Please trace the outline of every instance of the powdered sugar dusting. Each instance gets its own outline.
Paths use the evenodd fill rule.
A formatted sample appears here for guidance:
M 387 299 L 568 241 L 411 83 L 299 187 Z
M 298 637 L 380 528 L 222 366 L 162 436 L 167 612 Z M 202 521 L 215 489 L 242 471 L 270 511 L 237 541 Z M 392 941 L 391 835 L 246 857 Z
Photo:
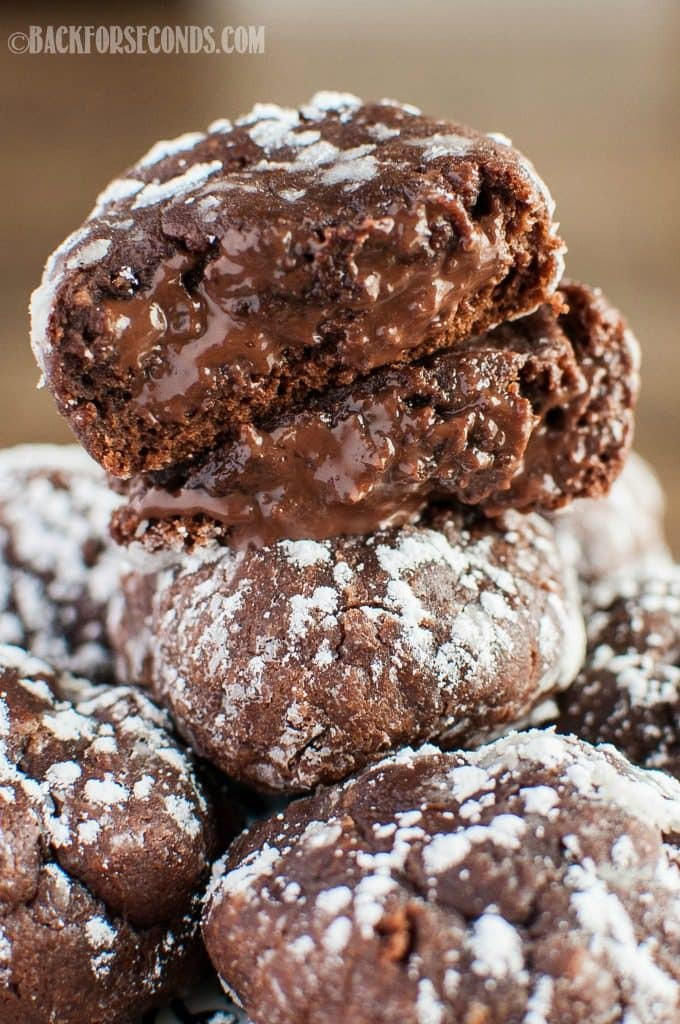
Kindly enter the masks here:
M 108 536 L 108 521 L 121 499 L 108 488 L 104 472 L 77 446 L 28 445 L 0 452 L 0 642 L 28 645 L 36 655 L 61 668 L 94 678 L 111 677 L 111 660 L 104 627 L 105 608 L 118 585 L 120 558 Z
M 199 888 L 209 856 L 204 830 L 207 805 L 190 761 L 166 731 L 164 715 L 141 694 L 128 688 L 95 687 L 80 679 L 57 674 L 44 662 L 15 648 L 0 645 L 0 801 L 12 809 L 0 830 L 0 859 L 6 872 L 5 891 L 10 893 L 0 932 L 0 970 L 21 977 L 22 966 L 11 963 L 14 945 L 9 936 L 18 936 L 23 950 L 33 915 L 47 927 L 67 930 L 70 947 L 84 958 L 95 978 L 125 985 L 133 1001 L 140 986 L 159 991 L 175 958 L 183 956 L 186 942 L 195 940 L 196 918 L 190 911 L 191 896 L 174 896 L 171 884 Z M 108 878 L 118 879 L 115 901 L 123 897 L 142 907 L 149 888 L 162 894 L 166 889 L 177 907 L 158 911 L 176 920 L 171 930 L 135 928 L 121 915 L 107 911 L 100 895 L 107 894 Z M 127 974 L 130 952 L 149 959 L 158 944 L 158 971 Z M 167 839 L 180 824 L 187 838 L 174 841 L 166 854 Z M 49 964 L 50 947 L 47 941 L 43 950 Z M 128 871 L 133 857 L 136 870 Z
M 445 736 L 449 743 L 485 730 L 485 700 L 499 708 L 498 678 L 508 681 L 507 701 L 516 701 L 516 718 L 529 713 L 532 705 L 572 679 L 582 660 L 583 634 L 577 595 L 566 583 L 571 577 L 558 556 L 550 527 L 536 516 L 509 516 L 508 531 L 470 533 L 455 519 L 442 531 L 421 526 L 379 532 L 367 538 L 345 538 L 328 541 L 283 541 L 270 549 L 236 553 L 224 548 L 195 554 L 156 577 L 148 633 L 154 685 L 175 716 L 188 722 L 196 742 L 229 773 L 240 771 L 239 744 L 253 745 L 253 731 L 244 723 L 267 714 L 268 743 L 253 751 L 249 763 L 257 781 L 276 788 L 288 785 L 292 765 L 297 786 L 310 787 L 331 769 L 339 778 L 375 758 L 392 736 Z M 375 730 L 358 741 L 342 710 L 344 692 L 355 692 Z M 219 687 L 220 714 L 205 716 L 204 686 Z M 404 700 L 401 679 L 410 675 L 417 687 L 413 710 L 400 711 Z M 323 694 L 317 692 L 320 669 L 324 674 Z M 524 666 L 515 685 L 518 661 Z
M 244 841 L 249 852 L 228 871 L 225 860 L 215 870 L 207 908 L 209 946 L 212 925 L 219 925 L 220 949 L 229 982 L 239 991 L 241 976 L 228 971 L 230 950 L 244 946 L 256 958 L 272 941 L 271 920 L 292 937 L 275 951 L 283 978 L 289 958 L 295 976 L 297 1008 L 332 984 L 332 958 L 352 947 L 368 974 L 383 962 L 386 936 L 400 949 L 400 921 L 418 921 L 418 955 L 409 957 L 409 971 L 395 977 L 382 996 L 387 1007 L 409 1008 L 423 1024 L 459 1019 L 471 1004 L 495 1020 L 501 1009 L 526 1024 L 546 1024 L 554 1019 L 555 998 L 579 998 L 589 1009 L 592 989 L 583 981 L 595 971 L 601 984 L 634 1013 L 639 1024 L 672 1024 L 680 991 L 680 971 L 675 968 L 680 933 L 673 923 L 680 903 L 677 851 L 663 842 L 680 824 L 680 784 L 636 769 L 610 747 L 600 750 L 546 730 L 511 735 L 469 753 L 406 750 L 312 800 L 301 815 L 297 809 L 261 824 Z M 320 848 L 314 841 L 320 827 L 337 830 L 338 840 Z M 464 808 L 477 802 L 479 822 L 470 826 Z M 612 841 L 629 852 L 613 866 Z M 526 902 L 532 923 L 529 929 L 519 908 Z M 365 827 L 370 810 L 379 817 L 370 831 Z M 323 887 L 326 873 L 334 878 L 334 887 Z M 280 893 L 291 891 L 293 899 L 281 902 Z M 585 975 L 572 966 L 583 962 Z

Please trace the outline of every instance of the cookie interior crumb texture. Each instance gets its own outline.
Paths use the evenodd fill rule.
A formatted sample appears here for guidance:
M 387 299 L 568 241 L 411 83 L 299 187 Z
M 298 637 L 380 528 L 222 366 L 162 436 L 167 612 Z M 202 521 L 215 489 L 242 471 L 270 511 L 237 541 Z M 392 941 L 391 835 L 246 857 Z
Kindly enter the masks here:
M 210 956 L 227 985 L 235 990 L 255 1024 L 298 1024 L 302 1020 L 360 1024 L 453 1024 L 462 1021 L 592 1024 L 596 1021 L 634 1021 L 644 1024 L 677 1024 L 680 996 L 679 870 L 680 788 L 672 778 L 635 769 L 614 748 L 596 748 L 545 730 L 509 736 L 470 753 L 442 753 L 432 748 L 404 751 L 342 785 L 292 804 L 286 811 L 245 833 L 215 869 L 203 927 Z
M 297 111 L 259 103 L 247 116 L 159 145 L 102 193 L 88 221 L 52 254 L 32 301 L 32 343 L 38 362 L 61 411 L 91 454 L 115 476 L 159 469 L 196 455 L 253 417 L 293 406 L 312 390 L 349 383 L 379 366 L 412 360 L 532 311 L 551 297 L 562 275 L 564 247 L 555 230 L 552 199 L 531 164 L 505 141 L 391 102 L 365 104 L 345 94 L 321 94 Z

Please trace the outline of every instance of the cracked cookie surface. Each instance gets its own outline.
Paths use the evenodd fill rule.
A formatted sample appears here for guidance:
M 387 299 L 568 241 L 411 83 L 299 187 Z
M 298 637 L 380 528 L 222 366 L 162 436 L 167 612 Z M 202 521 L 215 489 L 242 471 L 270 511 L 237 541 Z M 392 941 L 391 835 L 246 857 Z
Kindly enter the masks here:
M 125 687 L 95 687 L 69 676 L 56 674 L 43 662 L 14 647 L 0 646 L 0 1020 L 9 1024 L 133 1024 L 147 1008 L 157 1005 L 197 975 L 202 959 L 197 917 L 209 866 L 218 849 L 208 801 L 192 759 L 169 734 L 167 717 L 141 693 Z
M 99 682 L 112 680 L 112 660 L 105 629 L 106 607 L 118 585 L 120 556 L 109 536 L 109 518 L 121 499 L 108 488 L 104 472 L 78 447 L 46 444 L 20 446 L 0 451 L 0 643 L 22 646 L 55 667 Z
M 607 1024 L 615 1020 L 652 1024 L 676 1024 L 680 1018 L 680 875 L 679 866 L 680 789 L 674 779 L 636 769 L 612 748 L 598 749 L 547 730 L 511 735 L 472 752 L 442 753 L 431 747 L 403 751 L 344 784 L 299 801 L 241 836 L 214 872 L 204 920 L 206 945 L 217 971 L 240 998 L 254 1024 L 334 1024 L 352 1020 L 353 1024 L 509 1024 Z
M 558 699 L 560 714 L 556 724 L 560 731 L 573 733 L 591 742 L 611 742 L 637 764 L 666 771 L 680 778 L 680 565 L 666 564 L 640 570 L 639 574 L 622 574 L 599 585 L 601 604 L 594 609 L 588 620 L 588 645 L 584 666 L 574 682 Z
M 186 558 L 154 577 L 136 571 L 124 580 L 122 597 L 112 608 L 110 630 L 121 674 L 144 683 L 170 711 L 179 730 L 200 753 L 235 778 L 271 789 L 293 791 L 342 778 L 397 746 L 433 739 L 450 746 L 471 743 L 522 718 L 534 705 L 574 678 L 583 655 L 583 628 L 574 581 L 558 553 L 552 527 L 539 516 L 507 513 L 494 523 L 444 509 L 431 511 L 426 523 L 326 541 L 282 541 L 271 547 L 237 552 L 217 547 Z

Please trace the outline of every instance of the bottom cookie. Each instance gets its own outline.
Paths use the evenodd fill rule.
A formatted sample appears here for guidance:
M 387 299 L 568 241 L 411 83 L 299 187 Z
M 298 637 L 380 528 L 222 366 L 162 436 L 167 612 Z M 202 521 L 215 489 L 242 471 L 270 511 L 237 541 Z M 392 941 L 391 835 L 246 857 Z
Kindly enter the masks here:
M 443 753 L 431 747 L 403 751 L 340 786 L 291 804 L 286 811 L 244 833 L 214 872 L 204 920 L 204 938 L 215 968 L 239 997 L 254 1024 L 507 1024 L 511 1021 L 550 1024 L 602 1024 L 621 1020 L 638 1024 L 677 1024 L 680 1013 L 679 847 L 680 785 L 670 777 L 638 770 L 612 748 L 598 749 L 547 730 L 512 734 L 474 752 Z

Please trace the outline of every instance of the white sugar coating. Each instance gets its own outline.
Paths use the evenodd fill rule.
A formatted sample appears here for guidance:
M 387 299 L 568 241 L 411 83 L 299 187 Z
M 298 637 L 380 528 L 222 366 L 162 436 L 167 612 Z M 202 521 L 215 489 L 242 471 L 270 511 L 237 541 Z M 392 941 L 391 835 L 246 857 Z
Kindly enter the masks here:
M 469 948 L 473 958 L 471 968 L 473 972 L 485 977 L 500 979 L 510 976 L 516 976 L 524 969 L 524 960 L 520 935 L 512 925 L 496 913 L 488 912 L 477 919 L 468 940 Z
M 316 92 L 308 102 L 301 107 L 302 114 L 309 119 L 320 119 L 329 112 L 350 112 L 359 108 L 362 104 L 362 99 L 350 93 L 325 90 Z
M 486 789 L 490 783 L 488 774 L 483 770 L 472 765 L 461 765 L 452 769 L 448 776 L 451 787 L 451 794 L 458 802 L 462 803 L 469 797 Z
M 318 849 L 322 847 L 331 846 L 339 839 L 342 833 L 341 827 L 336 823 L 331 824 L 319 821 L 313 821 L 307 825 L 301 838 L 301 842 L 305 843 L 309 849 Z
M 85 845 L 91 845 L 96 842 L 101 829 L 100 823 L 93 819 L 85 821 L 78 824 L 78 838 L 81 843 Z
M 89 942 L 94 949 L 110 948 L 116 939 L 117 933 L 115 928 L 101 916 L 97 916 L 88 920 L 85 925 L 85 931 Z
M 88 227 L 83 227 L 69 235 L 47 260 L 39 286 L 33 291 L 30 301 L 31 333 L 30 338 L 32 350 L 42 374 L 45 370 L 45 354 L 49 346 L 48 327 L 58 287 L 62 278 L 61 262 L 76 246 L 89 237 Z
M 445 734 L 449 744 L 471 727 L 468 718 L 486 705 L 498 707 L 497 678 L 512 678 L 520 663 L 533 671 L 529 685 L 524 675 L 514 716 L 520 720 L 557 688 L 569 685 L 582 665 L 585 637 L 574 573 L 559 556 L 550 525 L 539 517 L 510 515 L 503 521 L 509 532 L 468 533 L 454 520 L 450 536 L 431 528 L 413 527 L 338 541 L 282 541 L 265 553 L 200 550 L 154 578 L 152 607 L 143 643 L 133 634 L 127 656 L 141 666 L 150 652 L 155 691 L 214 757 L 225 771 L 234 771 L 230 754 L 241 742 L 250 743 L 242 724 L 259 709 L 273 709 L 270 740 L 250 762 L 259 782 L 280 789 L 292 762 L 302 787 L 313 787 L 323 765 L 347 754 L 340 745 L 351 726 L 335 719 L 344 690 L 366 696 L 366 715 L 375 715 L 385 733 L 400 731 L 401 680 L 411 672 L 449 711 L 426 713 L 417 707 L 408 729 L 417 730 L 420 714 L 430 737 Z M 342 641 L 357 634 L 377 637 L 370 660 L 354 653 L 355 644 Z M 207 714 L 203 685 L 217 689 L 219 712 Z M 368 760 L 348 736 L 348 753 L 359 767 Z M 316 694 L 319 670 L 326 676 L 324 699 Z M 282 673 L 295 683 L 281 689 Z M 467 703 L 457 713 L 459 693 Z M 248 630 L 247 646 L 240 642 Z
M 12 949 L 12 944 L 4 929 L 0 925 L 0 983 L 7 984 L 11 979 Z
M 187 132 L 171 140 L 161 140 L 154 144 L 146 154 L 135 165 L 140 168 L 145 168 L 158 163 L 170 156 L 189 150 L 205 138 L 204 132 Z
M 474 825 L 454 833 L 433 836 L 423 853 L 423 862 L 428 875 L 435 876 L 452 869 L 468 856 L 473 846 L 489 842 L 509 851 L 518 849 L 526 832 L 526 824 L 521 818 L 510 814 L 500 814 L 488 825 Z
M 329 954 L 338 956 L 342 954 L 346 948 L 350 940 L 352 932 L 352 922 L 347 916 L 341 916 L 335 918 L 323 935 L 322 942 L 325 949 Z
M 144 775 L 141 779 L 136 782 L 133 787 L 133 794 L 135 799 L 142 800 L 148 799 L 148 798 L 156 781 L 150 775 Z
M 257 883 L 264 877 L 272 875 L 275 866 L 281 856 L 279 848 L 266 845 L 245 859 L 241 865 L 224 876 L 224 858 L 214 865 L 211 883 L 206 898 L 208 899 L 216 892 L 221 900 L 227 896 L 242 896 L 247 900 L 254 894 Z
M 272 912 L 282 905 L 272 883 L 293 891 L 297 937 L 279 956 L 291 956 L 301 965 L 314 956 L 314 967 L 300 966 L 296 981 L 306 992 L 305 970 L 314 972 L 312 991 L 322 993 L 327 975 L 318 976 L 317 952 L 342 957 L 356 932 L 367 945 L 361 948 L 362 963 L 379 963 L 382 941 L 397 908 L 418 902 L 418 955 L 409 959 L 409 981 L 415 986 L 414 1013 L 425 1024 L 448 1020 L 459 997 L 462 976 L 466 977 L 468 1001 L 481 1001 L 503 983 L 523 997 L 522 1024 L 553 1024 L 556 985 L 574 985 L 574 994 L 586 993 L 579 974 L 552 977 L 535 969 L 535 942 L 554 942 L 555 970 L 559 972 L 561 942 L 571 964 L 586 964 L 585 980 L 595 970 L 606 985 L 622 991 L 628 1020 L 644 1024 L 671 1024 L 677 1014 L 680 988 L 673 958 L 680 935 L 675 919 L 680 908 L 680 879 L 676 850 L 653 840 L 677 834 L 680 823 L 680 784 L 657 773 L 637 770 L 612 748 L 595 748 L 550 730 L 511 734 L 477 750 L 446 755 L 434 750 L 404 750 L 322 797 L 328 820 L 306 822 L 284 814 L 267 826 L 267 840 L 230 873 L 224 874 L 224 862 L 214 875 L 208 907 L 209 915 L 232 903 L 234 892 L 246 893 L 247 907 L 233 912 L 234 940 L 239 944 L 257 935 L 266 944 L 271 933 Z M 490 900 L 481 914 L 468 918 L 450 947 L 450 964 L 465 963 L 466 976 L 458 967 L 445 966 L 440 949 L 425 946 L 428 927 L 440 935 L 448 902 L 438 903 L 436 881 L 423 891 L 417 858 L 435 875 L 467 858 L 475 844 L 499 844 L 504 853 L 491 861 L 507 867 L 508 886 L 514 877 L 513 859 L 526 866 L 541 861 L 541 832 L 504 808 L 512 798 L 530 815 L 564 814 L 572 833 L 558 827 L 565 853 L 547 892 L 542 871 L 537 874 L 537 905 L 548 918 L 538 938 L 521 923 L 513 924 Z M 503 789 L 500 810 L 487 809 L 485 825 L 468 827 L 456 814 L 457 800 L 484 791 L 487 797 Z M 305 873 L 314 836 L 320 828 L 341 830 L 344 841 Z M 372 830 L 381 848 L 373 850 L 366 834 L 366 813 L 375 801 L 382 814 L 394 813 L 393 830 L 385 818 Z M 440 821 L 450 794 L 450 833 L 429 834 L 415 823 L 427 822 L 433 806 Z M 477 878 L 470 862 L 456 880 L 456 891 L 471 885 L 475 898 L 484 899 L 484 874 Z M 616 840 L 595 863 L 583 850 L 597 840 L 598 829 Z M 305 899 L 316 888 L 323 864 L 345 882 Z M 398 784 L 390 773 L 413 768 L 413 792 L 406 774 Z M 547 831 L 546 862 L 549 867 L 554 857 L 551 833 Z M 429 902 L 437 900 L 437 914 L 426 927 Z M 631 837 L 641 825 L 640 852 Z M 553 784 L 530 782 L 547 773 Z M 389 793 L 393 811 L 386 811 L 384 793 Z M 537 842 L 536 853 L 524 851 L 529 842 Z M 470 976 L 479 978 L 479 988 L 470 987 Z M 666 940 L 673 946 L 660 955 Z
M 94 209 L 90 215 L 90 219 L 98 216 L 105 211 L 107 207 L 136 195 L 144 188 L 144 182 L 134 178 L 123 178 L 121 179 L 114 179 L 97 197 Z
M 196 815 L 194 807 L 190 801 L 183 797 L 175 795 L 169 795 L 164 798 L 164 804 L 167 811 L 170 816 L 180 829 L 193 838 L 197 836 L 201 830 L 201 824 Z
M 554 981 L 549 975 L 541 975 L 538 979 L 534 988 L 529 997 L 527 1004 L 527 1010 L 523 1024 L 549 1024 L 554 994 Z
M 309 130 L 295 131 L 300 125 L 299 113 L 295 110 L 279 108 L 274 108 L 275 113 L 268 117 L 268 111 L 261 111 L 262 115 L 259 120 L 254 121 L 248 131 L 248 135 L 256 144 L 266 151 L 270 151 L 285 147 L 307 146 L 319 141 L 321 137 L 319 132 L 315 130 Z
M 288 944 L 288 952 L 295 958 L 304 961 L 314 952 L 315 945 L 311 936 L 307 935 L 302 935 Z
M 553 787 L 547 786 L 535 786 L 525 788 L 520 790 L 520 796 L 523 797 L 525 809 L 528 814 L 535 813 L 546 817 L 552 809 L 559 803 L 559 795 Z
M 109 239 L 98 238 L 89 242 L 81 247 L 75 254 L 66 260 L 66 265 L 68 269 L 81 269 L 90 267 L 99 262 L 104 258 L 110 249 L 111 243 Z
M 382 98 L 380 104 L 386 106 L 393 106 L 407 113 L 418 116 L 422 114 L 422 110 L 418 107 L 412 104 L 401 102 L 391 98 Z
M 444 1007 L 437 995 L 433 984 L 429 979 L 425 978 L 419 980 L 418 987 L 416 1005 L 416 1012 L 418 1024 L 442 1024 L 445 1019 L 445 1014 Z
M 497 143 L 505 146 L 512 147 L 512 140 L 508 136 L 503 133 L 499 132 L 488 132 L 487 135 L 488 137 Z
M 350 889 L 346 886 L 339 886 L 332 889 L 322 891 L 317 897 L 316 902 L 316 906 L 320 912 L 336 915 L 347 908 L 352 903 L 352 894 Z
M 122 500 L 108 488 L 105 474 L 78 446 L 23 445 L 0 452 L 0 581 L 0 643 L 12 640 L 30 647 L 33 653 L 58 668 L 91 677 L 111 675 L 111 657 L 105 635 L 105 608 L 119 584 L 120 556 L 109 539 L 108 524 L 112 512 Z
M 595 873 L 594 865 L 587 863 L 571 866 L 566 877 L 566 884 L 573 890 L 570 902 L 576 913 L 580 924 L 591 937 L 591 950 L 605 957 L 627 982 L 631 989 L 634 1010 L 646 1015 L 650 1010 L 660 1014 L 677 1010 L 680 987 L 655 961 L 647 944 L 638 942 L 629 913 L 616 894 L 608 890 L 606 883 Z
M 376 148 L 369 143 L 340 152 L 334 164 L 320 174 L 320 182 L 326 185 L 333 185 L 343 182 L 355 183 L 369 180 L 378 173 L 378 164 L 374 156 L 370 155 Z
M 408 145 L 423 148 L 423 160 L 428 161 L 445 156 L 452 156 L 456 157 L 468 155 L 476 146 L 475 140 L 463 135 L 451 133 L 436 133 L 425 139 L 408 139 Z
M 11 723 L 9 712 L 6 702 L 0 697 L 0 737 L 6 737 L 10 735 Z
M 280 548 L 292 564 L 299 568 L 304 568 L 308 566 L 331 561 L 330 544 L 309 540 L 291 541 L 285 540 L 280 542 Z
M 305 194 L 305 189 L 282 189 L 278 194 L 287 201 L 292 203 L 303 197 Z
M 368 126 L 367 130 L 370 135 L 378 141 L 383 142 L 391 138 L 398 137 L 400 133 L 399 129 L 390 127 L 380 122 Z
M 126 788 L 109 777 L 101 780 L 93 779 L 88 779 L 84 787 L 84 792 L 87 799 L 92 802 L 106 806 L 114 806 L 126 803 L 129 797 L 129 793 Z
M 72 708 L 66 707 L 54 712 L 46 713 L 42 717 L 42 725 L 59 739 L 65 741 L 71 740 L 76 741 L 82 738 L 90 738 L 93 733 L 93 726 L 91 721 Z
M 222 162 L 217 160 L 195 164 L 188 168 L 184 173 L 164 182 L 150 182 L 136 195 L 132 206 L 133 210 L 174 199 L 193 190 L 222 168 Z
M 57 788 L 71 786 L 82 776 L 82 769 L 76 762 L 70 761 L 57 763 L 51 765 L 46 774 L 46 779 L 50 786 Z

